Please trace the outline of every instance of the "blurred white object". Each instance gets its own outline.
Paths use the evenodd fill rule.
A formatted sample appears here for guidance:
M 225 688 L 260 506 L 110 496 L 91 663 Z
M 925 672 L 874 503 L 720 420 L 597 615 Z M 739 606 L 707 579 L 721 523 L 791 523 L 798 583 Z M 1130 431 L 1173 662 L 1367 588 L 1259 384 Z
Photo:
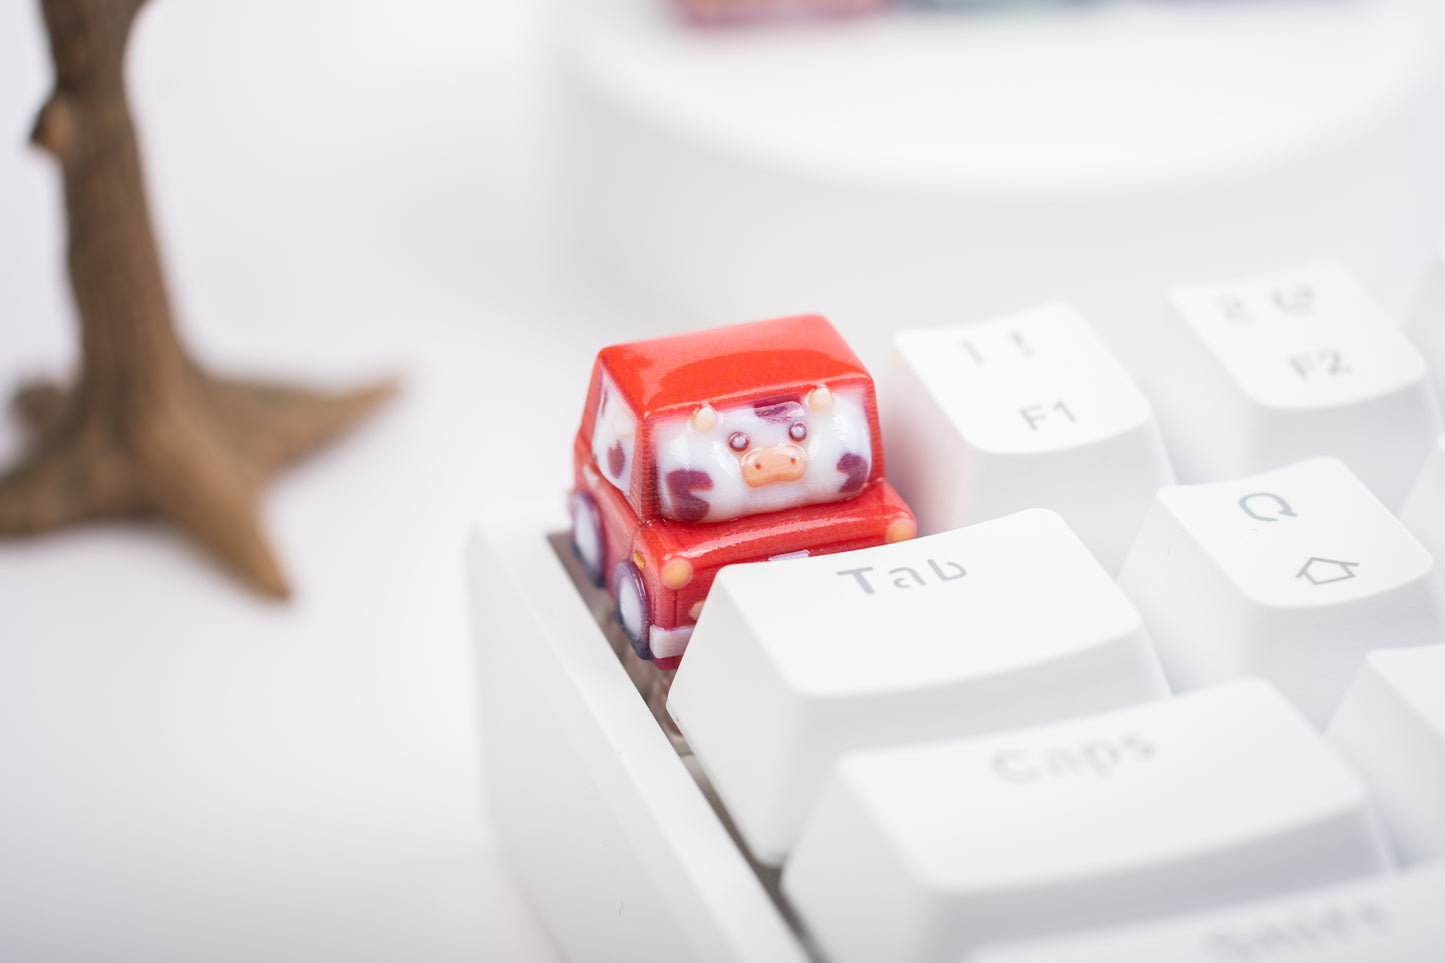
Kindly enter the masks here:
M 1338 456 L 1392 510 L 1398 509 L 1443 422 L 1422 358 L 1351 273 L 1337 264 L 1321 262 L 1253 278 L 1173 288 L 1158 336 L 1158 355 L 1146 381 L 1178 475 L 1185 482 L 1213 481 L 1258 472 L 1324 453 Z
M 571 100 L 569 174 L 586 253 L 659 302 L 670 326 L 683 327 L 814 310 L 828 312 L 868 364 L 882 358 L 892 330 L 993 315 L 1052 297 L 1078 302 L 1128 364 L 1143 356 L 1135 337 L 1156 320 L 1157 292 L 1182 278 L 1238 275 L 1314 255 L 1343 258 L 1398 311 L 1417 283 L 1421 252 L 1438 244 L 1445 206 L 1445 92 L 1440 74 L 1445 5 L 1432 0 L 1310 2 L 1062 4 L 983 14 L 900 11 L 874 18 L 763 30 L 688 30 L 657 0 L 576 0 L 566 5 L 565 84 Z
M 1410 872 L 1372 877 L 1361 881 L 1228 908 L 1220 911 L 1094 933 L 987 948 L 967 957 L 965 963 L 1218 963 L 1225 961 L 1307 960 L 1311 963 L 1438 963 L 1445 940 L 1445 864 L 1437 864 Z
M 1408 333 L 1420 349 L 1436 384 L 1445 384 L 1445 246 L 1436 251 L 1409 318 Z
M 1350 689 L 1325 734 L 1365 778 L 1402 862 L 1414 863 L 1445 858 L 1445 644 L 1406 649 L 1383 650 L 1371 653 L 1363 662 Z
M 1077 310 L 1066 304 L 1052 304 L 985 321 L 905 331 L 896 335 L 879 411 L 884 423 L 888 476 L 918 517 L 922 531 L 942 531 L 1037 506 L 1056 510 L 1110 572 L 1117 572 L 1157 489 L 1175 480 L 1148 401 Z
M 1440 435 L 1436 440 L 1399 513 L 1400 519 L 1437 559 L 1445 557 L 1445 435 Z
M 1429 644 L 1445 638 L 1445 591 L 1430 555 L 1338 459 L 1317 458 L 1244 479 L 1160 489 L 1119 577 L 1119 584 L 1141 610 L 1172 686 L 1179 691 L 1251 673 L 1269 678 L 1323 729 L 1365 653 L 1375 648 Z
M 779 864 L 836 760 L 846 750 L 989 732 L 1166 697 L 1169 691 L 1136 609 L 1055 513 L 1036 509 L 955 531 L 854 552 L 726 567 L 714 583 L 688 650 L 673 681 L 668 708 L 755 858 Z
M 1390 865 L 1387 849 L 1366 807 L 1366 789 L 1275 690 L 1258 680 L 1242 680 L 1170 700 L 997 736 L 853 754 L 841 761 L 808 819 L 782 878 L 783 891 L 832 963 L 953 960 L 980 944 L 1214 906 L 1384 870 Z

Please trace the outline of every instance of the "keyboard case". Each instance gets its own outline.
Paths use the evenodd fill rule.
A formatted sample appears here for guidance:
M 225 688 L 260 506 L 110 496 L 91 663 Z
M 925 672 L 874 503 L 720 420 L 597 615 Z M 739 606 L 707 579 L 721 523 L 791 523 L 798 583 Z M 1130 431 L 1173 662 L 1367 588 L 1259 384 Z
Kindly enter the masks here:
M 468 549 L 488 797 L 500 839 L 536 908 L 570 960 L 806 961 L 808 957 L 617 659 L 554 546 L 570 551 L 561 496 L 556 502 L 507 507 L 480 520 Z

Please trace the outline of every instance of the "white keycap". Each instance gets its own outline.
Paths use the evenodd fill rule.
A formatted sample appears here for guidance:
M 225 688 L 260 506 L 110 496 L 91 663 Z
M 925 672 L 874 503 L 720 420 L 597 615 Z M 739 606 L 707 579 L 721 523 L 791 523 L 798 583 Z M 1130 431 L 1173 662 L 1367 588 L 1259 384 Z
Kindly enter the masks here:
M 1402 863 L 1445 859 L 1445 644 L 1401 650 L 1375 651 L 1366 659 L 1325 734 L 1365 778 Z
M 847 755 L 811 813 L 782 875 L 782 890 L 831 963 L 858 961 L 954 961 L 973 946 L 1216 906 L 1379 872 L 1389 865 L 1387 849 L 1368 811 L 1364 787 L 1277 692 L 1260 680 L 1242 680 L 1178 698 L 1045 727 L 960 741 Z
M 888 443 L 888 475 L 918 516 L 923 532 L 944 531 L 1036 506 L 1056 510 L 1111 572 L 1117 571 L 1156 488 L 1175 481 L 1148 402 L 1076 309 L 1066 304 L 1050 304 L 992 320 L 901 332 L 894 338 L 892 364 L 880 407 Z
M 1268 276 L 1218 284 L 1182 286 L 1171 292 L 1157 360 L 1148 377 L 1148 386 L 1180 480 L 1188 482 L 1211 481 L 1262 471 L 1316 455 L 1339 456 L 1391 509 L 1398 509 L 1434 437 L 1442 431 L 1441 417 L 1421 356 L 1348 271 L 1332 263 L 1318 263 Z
M 1445 384 L 1445 246 L 1435 253 L 1407 324 L 1407 332 L 1422 353 L 1434 382 L 1437 386 Z
M 1436 440 L 1399 514 L 1400 519 L 1436 558 L 1445 558 L 1445 435 L 1440 435 Z
M 1234 481 L 1160 489 L 1120 575 L 1120 584 L 1141 610 L 1173 688 L 1183 690 L 1243 675 L 1262 675 L 1273 681 L 1322 729 L 1366 653 L 1373 648 L 1427 644 L 1445 639 L 1445 593 L 1429 553 L 1337 459 L 1321 458 Z
M 1056 513 L 1032 510 L 957 531 L 850 553 L 729 567 L 719 573 L 669 695 L 669 710 L 754 855 L 766 863 L 780 861 L 836 758 L 844 751 L 1003 729 L 1163 697 L 1168 691 L 1135 609 Z
M 966 963 L 1251 963 L 1439 963 L 1445 951 L 1445 865 L 1439 864 L 1398 875 L 1387 875 L 1223 910 L 1095 933 L 986 948 L 967 957 Z

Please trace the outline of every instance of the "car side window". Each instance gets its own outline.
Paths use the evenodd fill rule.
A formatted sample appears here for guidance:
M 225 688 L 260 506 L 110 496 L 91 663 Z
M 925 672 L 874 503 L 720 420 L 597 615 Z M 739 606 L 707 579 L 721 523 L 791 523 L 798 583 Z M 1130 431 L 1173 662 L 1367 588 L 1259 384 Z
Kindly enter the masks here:
M 603 372 L 592 439 L 592 453 L 600 474 L 610 483 L 630 497 L 630 477 L 633 466 L 636 429 L 636 418 L 607 375 Z

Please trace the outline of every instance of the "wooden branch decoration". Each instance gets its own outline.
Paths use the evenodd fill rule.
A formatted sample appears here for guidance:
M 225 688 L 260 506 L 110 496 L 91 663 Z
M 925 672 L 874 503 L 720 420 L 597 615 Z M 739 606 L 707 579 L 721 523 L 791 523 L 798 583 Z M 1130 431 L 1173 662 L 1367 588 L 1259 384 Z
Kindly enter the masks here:
M 395 391 L 391 381 L 334 396 L 283 385 L 227 380 L 205 373 L 186 353 L 175 328 L 146 201 L 141 164 L 123 82 L 123 58 L 132 23 L 144 0 L 40 0 L 56 67 L 56 87 L 38 117 L 31 140 L 57 158 L 63 174 L 68 224 L 68 262 L 81 329 L 83 371 L 72 389 L 37 384 L 19 390 L 14 408 L 30 429 L 31 444 L 23 461 L 0 479 L 0 535 L 32 534 L 92 518 L 162 515 L 189 532 L 250 585 L 272 597 L 288 596 L 289 584 L 258 522 L 257 507 L 264 485 L 275 472 L 347 430 Z

